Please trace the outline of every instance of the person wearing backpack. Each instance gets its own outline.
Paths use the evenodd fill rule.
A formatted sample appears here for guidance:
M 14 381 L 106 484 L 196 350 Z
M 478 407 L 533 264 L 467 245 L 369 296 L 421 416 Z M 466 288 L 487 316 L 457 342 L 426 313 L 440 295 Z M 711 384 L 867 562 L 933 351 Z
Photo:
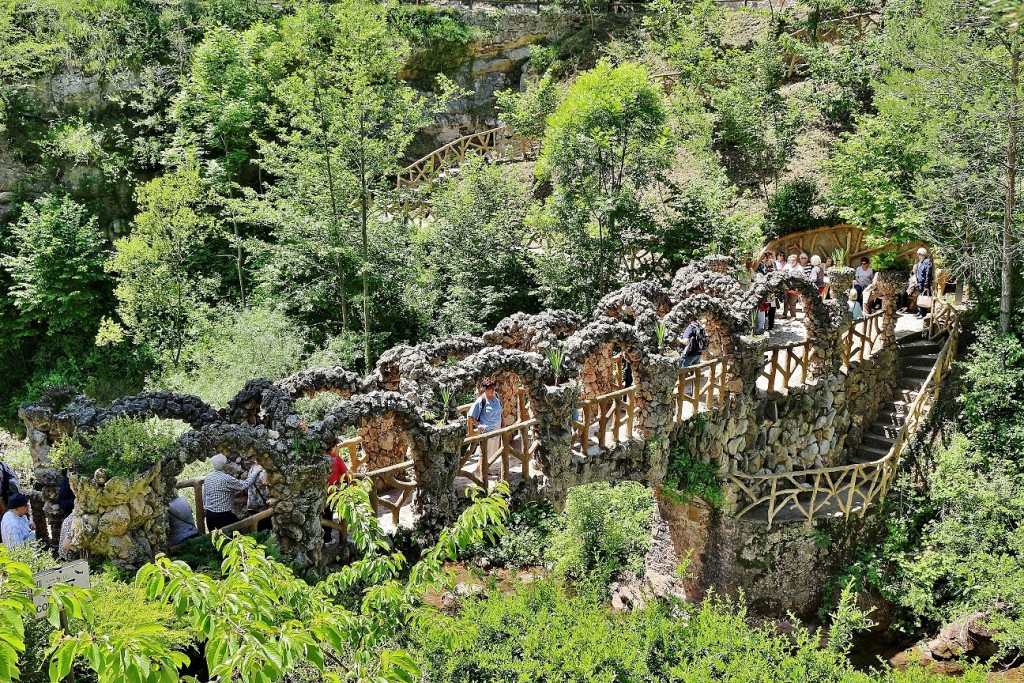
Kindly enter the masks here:
M 700 362 L 702 353 L 709 347 L 709 340 L 706 332 L 697 320 L 693 320 L 685 329 L 682 336 L 682 340 L 683 347 L 679 363 L 680 367 L 688 367 L 696 364 Z

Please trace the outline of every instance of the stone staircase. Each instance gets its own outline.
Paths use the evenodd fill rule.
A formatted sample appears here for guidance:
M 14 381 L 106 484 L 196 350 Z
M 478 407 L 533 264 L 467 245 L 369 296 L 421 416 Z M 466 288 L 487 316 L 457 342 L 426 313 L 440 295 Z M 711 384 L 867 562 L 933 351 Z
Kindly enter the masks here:
M 901 339 L 898 343 L 901 364 L 902 368 L 901 379 L 894 389 L 893 395 L 881 408 L 875 420 L 866 431 L 859 449 L 851 459 L 851 464 L 874 462 L 886 456 L 889 452 L 904 421 L 906 414 L 935 364 L 944 339 L 929 340 L 924 338 L 922 333 L 914 333 Z

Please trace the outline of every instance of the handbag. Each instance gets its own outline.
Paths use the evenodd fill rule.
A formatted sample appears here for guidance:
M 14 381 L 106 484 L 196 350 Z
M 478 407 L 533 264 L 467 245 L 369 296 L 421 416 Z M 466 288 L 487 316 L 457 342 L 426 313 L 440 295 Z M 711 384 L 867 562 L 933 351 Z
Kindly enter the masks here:
M 932 296 L 929 294 L 922 294 L 917 297 L 916 305 L 920 308 L 932 308 Z

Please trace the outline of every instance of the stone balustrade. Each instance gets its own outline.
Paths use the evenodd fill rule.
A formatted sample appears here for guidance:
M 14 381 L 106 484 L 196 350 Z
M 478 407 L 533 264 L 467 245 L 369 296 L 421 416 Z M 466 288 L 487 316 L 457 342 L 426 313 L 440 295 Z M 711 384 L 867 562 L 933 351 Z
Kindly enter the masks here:
M 221 410 L 194 397 L 160 392 L 125 398 L 104 409 L 68 390 L 20 410 L 29 432 L 38 485 L 48 501 L 57 482 L 46 456 L 51 445 L 120 415 L 180 419 L 190 426 L 155 470 L 142 476 L 149 490 L 132 494 L 144 501 L 110 504 L 130 516 L 126 524 L 103 524 L 91 484 L 77 478 L 76 544 L 131 566 L 166 547 L 166 527 L 159 521 L 175 491 L 175 480 L 185 466 L 223 452 L 241 468 L 259 462 L 267 471 L 274 536 L 283 553 L 301 568 L 321 564 L 322 537 L 319 520 L 326 501 L 327 450 L 342 441 L 359 477 L 373 479 L 375 498 L 397 523 L 403 506 L 411 506 L 410 518 L 428 537 L 453 521 L 464 504 L 468 484 L 508 479 L 516 502 L 545 499 L 560 507 L 572 486 L 601 481 L 636 480 L 657 488 L 665 477 L 671 451 L 679 447 L 719 468 L 724 482 L 731 473 L 779 473 L 834 465 L 855 448 L 899 371 L 893 345 L 895 306 L 887 302 L 871 353 L 848 354 L 851 322 L 845 301 L 824 301 L 811 282 L 790 273 L 774 273 L 745 288 L 728 274 L 728 259 L 716 257 L 681 268 L 668 288 L 655 281 L 631 284 L 602 298 L 589 323 L 568 310 L 512 315 L 481 337 L 462 335 L 387 351 L 365 378 L 339 368 L 314 368 L 277 382 L 254 378 Z M 790 290 L 800 293 L 806 328 L 799 377 L 758 387 L 770 350 L 764 337 L 751 337 L 751 315 L 763 300 Z M 484 378 L 496 378 L 504 401 L 506 428 L 494 436 L 467 434 L 466 416 L 455 409 L 460 397 L 471 396 Z M 693 320 L 701 320 L 712 342 L 704 364 L 680 371 L 674 353 L 684 328 Z M 320 422 L 304 425 L 293 402 L 326 390 L 343 398 Z

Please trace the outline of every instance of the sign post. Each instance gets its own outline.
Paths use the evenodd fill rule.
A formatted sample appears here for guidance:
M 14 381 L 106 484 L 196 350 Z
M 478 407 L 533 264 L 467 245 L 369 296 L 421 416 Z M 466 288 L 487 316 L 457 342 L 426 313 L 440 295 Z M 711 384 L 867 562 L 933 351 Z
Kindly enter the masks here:
M 84 560 L 78 560 L 53 569 L 43 571 L 32 575 L 39 590 L 33 597 L 37 618 L 44 618 L 47 611 L 49 588 L 58 584 L 63 584 L 90 589 L 89 563 Z

